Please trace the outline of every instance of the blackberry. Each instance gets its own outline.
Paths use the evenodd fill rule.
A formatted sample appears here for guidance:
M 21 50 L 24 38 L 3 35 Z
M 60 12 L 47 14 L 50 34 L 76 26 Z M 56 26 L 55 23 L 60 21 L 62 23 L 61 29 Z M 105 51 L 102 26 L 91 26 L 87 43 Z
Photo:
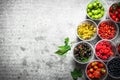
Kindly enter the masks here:
M 114 77 L 120 77 L 120 58 L 114 58 L 110 61 L 109 62 L 107 66 L 108 66 L 108 70 L 109 74 L 113 76 Z

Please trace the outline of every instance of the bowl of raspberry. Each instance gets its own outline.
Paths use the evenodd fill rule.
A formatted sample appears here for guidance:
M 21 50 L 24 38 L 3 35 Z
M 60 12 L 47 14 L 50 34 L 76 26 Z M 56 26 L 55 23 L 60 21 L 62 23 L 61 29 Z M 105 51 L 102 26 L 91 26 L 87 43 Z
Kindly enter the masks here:
M 101 40 L 98 42 L 97 43 L 95 46 L 95 54 L 98 59 L 103 61 L 106 62 L 116 55 L 116 50 L 115 45 L 112 41 L 103 39 L 104 40 Z

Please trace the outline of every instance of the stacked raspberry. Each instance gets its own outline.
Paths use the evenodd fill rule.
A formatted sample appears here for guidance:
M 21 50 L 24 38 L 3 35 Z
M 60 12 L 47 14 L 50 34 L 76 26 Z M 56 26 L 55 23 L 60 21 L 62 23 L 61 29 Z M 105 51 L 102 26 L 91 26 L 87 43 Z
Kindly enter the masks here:
M 112 42 L 106 41 L 102 40 L 104 41 L 98 42 L 98 44 L 97 44 L 95 49 L 97 57 L 103 60 L 108 60 L 112 55 L 113 57 L 114 52 L 113 51 L 113 47 L 111 43 Z

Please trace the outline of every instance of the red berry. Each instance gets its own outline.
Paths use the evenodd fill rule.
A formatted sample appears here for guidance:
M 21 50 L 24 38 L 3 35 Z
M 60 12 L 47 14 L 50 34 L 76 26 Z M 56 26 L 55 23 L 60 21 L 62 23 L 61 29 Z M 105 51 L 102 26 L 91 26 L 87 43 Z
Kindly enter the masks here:
M 113 52 L 109 52 L 110 56 L 114 55 L 113 54 Z
M 104 68 L 104 64 L 100 63 L 99 62 L 98 67 L 102 68 L 103 66 Z
M 101 77 L 101 75 L 99 71 L 95 71 L 93 74 L 96 79 L 97 77 L 97 79 Z
M 90 68 L 89 70 L 92 74 L 94 72 L 93 68 Z
M 120 8 L 119 7 L 118 12 L 120 12 Z
M 102 59 L 106 60 L 107 58 L 107 56 L 103 56 Z
M 93 78 L 95 77 L 91 74 L 88 74 L 89 78 Z
M 118 14 L 118 18 L 120 19 L 120 14 Z
M 116 18 L 115 14 L 114 16 L 113 14 L 112 19 L 114 19 L 115 21 Z
M 120 19 L 116 18 L 115 21 L 118 22 L 119 20 Z
M 90 72 L 91 71 L 87 70 L 87 74 L 90 74 Z
M 115 11 L 115 15 L 118 15 L 118 11 Z
M 94 66 L 95 71 L 97 68 L 98 70 L 98 66 Z

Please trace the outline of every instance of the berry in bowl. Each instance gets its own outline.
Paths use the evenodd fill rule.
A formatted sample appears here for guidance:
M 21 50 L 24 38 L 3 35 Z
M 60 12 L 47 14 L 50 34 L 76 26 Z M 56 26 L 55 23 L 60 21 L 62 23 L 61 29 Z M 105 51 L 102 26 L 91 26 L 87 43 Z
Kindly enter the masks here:
M 95 60 L 91 62 L 87 65 L 86 70 L 87 71 L 85 71 L 87 76 L 89 80 L 104 80 L 106 77 L 108 72 L 107 69 L 106 65 L 101 61 L 97 60 Z
M 117 58 L 113 58 L 108 62 L 107 66 L 108 68 L 108 72 L 110 76 L 116 79 L 119 79 L 120 77 L 120 57 L 115 57 Z
M 106 39 L 110 40 L 114 39 L 118 36 L 119 30 L 118 25 L 111 20 L 108 19 L 106 20 L 101 21 L 98 25 L 98 36 L 102 39 Z
M 115 56 L 116 50 L 115 46 L 113 42 L 108 40 L 100 40 L 95 46 L 95 54 L 97 58 L 104 61 L 105 62 L 109 60 L 110 59 Z
M 106 11 L 105 6 L 106 8 L 105 4 L 106 5 L 104 1 L 98 0 L 93 0 L 89 2 L 86 9 L 87 15 L 90 19 L 97 20 L 99 20 L 104 17 Z M 104 3 L 103 4 L 103 2 L 104 2 Z
M 88 63 L 89 61 L 93 59 L 94 55 L 94 51 L 92 45 L 90 43 L 83 41 L 76 43 L 75 47 L 73 48 L 73 52 L 74 60 L 79 63 L 84 64 Z
M 113 3 L 109 8 L 109 14 L 108 12 L 110 19 L 111 19 L 115 22 L 117 23 L 120 22 L 120 13 L 119 15 L 120 11 L 120 2 L 115 2 L 117 3 Z
M 97 34 L 97 25 L 94 21 L 87 19 L 83 21 L 78 25 L 77 30 L 77 35 L 80 40 L 89 41 L 94 40 L 96 38 Z

